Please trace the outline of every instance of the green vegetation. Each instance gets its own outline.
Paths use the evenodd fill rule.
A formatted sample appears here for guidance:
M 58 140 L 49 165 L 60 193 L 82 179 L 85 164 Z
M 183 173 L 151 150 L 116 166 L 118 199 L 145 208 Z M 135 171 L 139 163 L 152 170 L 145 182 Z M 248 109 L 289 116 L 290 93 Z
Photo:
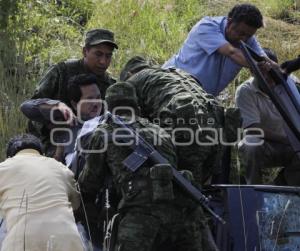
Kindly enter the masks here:
M 171 52 L 175 51 L 180 45 L 185 38 L 190 26 L 190 22 L 199 19 L 200 13 L 204 13 L 205 9 L 198 0 L 183 1 L 179 0 L 172 1 L 168 0 L 154 0 L 150 1 L 144 0 L 130 0 L 124 1 L 112 0 L 110 1 L 102 1 L 96 5 L 94 14 L 88 23 L 87 28 L 106 27 L 115 31 L 120 48 L 116 54 L 112 69 L 111 70 L 117 76 L 123 64 L 131 57 L 138 54 L 151 57 L 159 63 L 161 63 L 168 58 Z
M 3 160 L 5 145 L 9 137 L 25 130 L 26 120 L 18 109 L 20 103 L 31 95 L 38 80 L 49 65 L 64 59 L 81 56 L 81 47 L 84 32 L 91 28 L 102 27 L 112 29 L 115 33 L 120 48 L 115 55 L 110 71 L 117 77 L 122 66 L 131 56 L 139 54 L 150 57 L 160 64 L 167 59 L 180 47 L 192 25 L 205 15 L 226 15 L 229 9 L 235 4 L 242 1 L 224 0 L 119 0 L 84 1 L 76 0 L 0 0 L 0 33 L 1 37 L 0 46 L 0 160 Z M 280 60 L 293 58 L 300 53 L 299 41 L 300 37 L 299 23 L 300 15 L 295 2 L 291 0 L 278 0 L 262 1 L 254 0 L 249 2 L 256 4 L 266 17 L 266 27 L 258 32 L 259 39 L 264 47 L 270 47 L 277 51 Z M 224 102 L 228 105 L 232 105 L 235 86 L 248 76 L 249 72 L 243 71 L 224 96 Z

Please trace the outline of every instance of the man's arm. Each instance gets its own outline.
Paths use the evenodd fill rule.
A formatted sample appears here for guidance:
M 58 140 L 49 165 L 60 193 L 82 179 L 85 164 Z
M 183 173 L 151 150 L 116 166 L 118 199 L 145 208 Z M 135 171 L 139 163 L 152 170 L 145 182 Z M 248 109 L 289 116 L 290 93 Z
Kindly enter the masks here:
M 229 43 L 224 45 L 218 49 L 218 52 L 223 55 L 229 57 L 236 63 L 244 67 L 245 67 L 249 68 L 250 66 L 247 61 L 243 53 L 240 49 L 233 46 Z M 275 62 L 270 59 L 266 56 L 262 56 L 264 62 L 260 63 L 263 64 L 267 62 L 270 63 L 270 66 L 276 68 L 274 69 L 279 69 L 279 65 Z
M 249 68 L 250 67 L 241 49 L 235 47 L 228 43 L 219 48 L 218 51 L 221 54 L 225 56 L 230 57 L 233 61 L 242 66 L 245 67 Z M 263 55 L 262 58 L 265 62 L 268 62 L 272 65 L 270 66 L 277 68 L 275 69 L 279 69 L 279 65 L 275 62 L 273 61 L 265 55 Z
M 36 121 L 42 123 L 47 123 L 51 122 L 54 124 L 55 121 L 50 120 L 55 119 L 62 116 L 65 121 L 71 126 L 75 125 L 76 121 L 76 117 L 72 110 L 67 105 L 62 102 L 55 100 L 44 98 L 40 98 L 42 99 L 32 99 L 24 101 L 21 105 L 20 108 L 22 112 L 29 120 Z M 53 116 L 51 119 L 51 112 Z
M 300 54 L 298 57 L 292 60 L 286 61 L 285 62 L 281 64 L 281 68 L 283 69 L 284 73 L 289 74 L 300 69 Z
M 241 66 L 249 68 L 249 65 L 241 50 L 240 49 L 233 46 L 229 43 L 226 44 L 220 47 L 217 51 L 221 54 L 230 58 L 236 63 Z

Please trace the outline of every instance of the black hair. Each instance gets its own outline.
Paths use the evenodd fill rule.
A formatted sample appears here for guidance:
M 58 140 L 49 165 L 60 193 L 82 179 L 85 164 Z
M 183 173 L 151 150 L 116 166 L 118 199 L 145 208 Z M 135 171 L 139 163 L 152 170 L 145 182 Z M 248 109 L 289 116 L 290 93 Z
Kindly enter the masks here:
M 249 4 L 236 4 L 231 10 L 228 14 L 228 17 L 232 19 L 232 22 L 237 23 L 242 23 L 242 22 L 249 26 L 257 28 L 257 29 L 263 26 L 263 18 L 261 13 L 257 7 L 253 5 Z
M 272 49 L 268 48 L 263 48 L 263 49 L 266 54 L 268 58 L 277 63 L 278 63 L 278 60 L 277 55 Z
M 35 136 L 31 134 L 20 134 L 22 135 L 18 135 L 10 139 L 7 145 L 6 154 L 7 158 L 9 157 L 13 157 L 16 153 L 24 149 L 33 149 L 37 150 L 40 154 L 43 154 L 44 153 L 44 149 L 40 139 Z
M 70 101 L 79 102 L 80 99 L 82 95 L 80 87 L 83 86 L 85 86 L 93 84 L 97 84 L 97 79 L 95 75 L 93 74 L 82 74 L 74 76 L 73 77 L 69 79 L 67 88 L 68 98 Z

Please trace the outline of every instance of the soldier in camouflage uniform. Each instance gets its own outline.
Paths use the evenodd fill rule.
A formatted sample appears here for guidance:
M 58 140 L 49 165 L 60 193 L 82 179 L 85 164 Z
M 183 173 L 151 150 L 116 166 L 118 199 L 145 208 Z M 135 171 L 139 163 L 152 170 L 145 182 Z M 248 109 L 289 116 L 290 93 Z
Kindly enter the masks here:
M 50 67 L 44 77 L 40 81 L 32 99 L 45 98 L 59 100 L 66 104 L 67 106 L 72 107 L 68 98 L 67 91 L 67 84 L 69 79 L 75 75 L 92 73 L 96 75 L 97 79 L 97 84 L 100 90 L 102 97 L 100 98 L 104 98 L 106 90 L 110 85 L 116 82 L 116 80 L 110 76 L 110 74 L 106 71 L 110 64 L 113 52 L 118 47 L 114 39 L 114 35 L 110 30 L 100 29 L 96 29 L 86 32 L 85 43 L 83 49 L 83 58 L 81 59 L 62 61 Z M 53 156 L 55 148 L 49 143 L 49 130 L 40 123 L 35 122 L 29 124 L 29 131 L 41 138 L 46 148 L 47 156 Z
M 183 191 L 172 182 L 172 172 L 169 165 L 156 164 L 152 165 L 150 161 L 144 162 L 136 172 L 129 171 L 122 162 L 132 153 L 131 147 L 118 144 L 118 141 L 113 140 L 115 130 L 121 127 L 110 117 L 98 126 L 91 138 L 88 149 L 94 152 L 88 153 L 86 165 L 79 178 L 79 182 L 83 196 L 90 199 L 94 198 L 97 192 L 103 185 L 104 178 L 108 175 L 112 175 L 113 183 L 121 195 L 122 199 L 119 204 L 119 218 L 117 227 L 116 240 L 113 250 L 123 251 L 178 250 L 201 251 L 206 249 L 202 248 L 201 232 L 204 227 L 202 208 L 186 197 L 188 197 Z M 177 167 L 175 149 L 169 135 L 161 128 L 138 116 L 137 98 L 133 87 L 127 83 L 117 83 L 107 89 L 106 98 L 109 110 L 121 106 L 131 106 L 136 112 L 134 121 L 124 110 L 118 110 L 124 122 L 131 120 L 129 127 L 148 142 L 152 144 L 155 137 L 160 136 L 161 144 L 154 145 L 157 151 L 161 154 L 175 167 Z M 100 149 L 104 150 L 97 153 Z
M 151 66 L 144 58 L 136 56 L 130 59 L 122 71 L 119 79 L 126 80 L 135 87 L 142 116 L 147 118 L 153 122 L 157 121 L 159 125 L 171 133 L 176 131 L 175 136 L 179 165 L 180 167 L 192 171 L 196 181 L 199 184 L 203 184 L 212 174 L 216 174 L 220 172 L 219 157 L 221 153 L 221 148 L 218 144 L 218 138 L 219 132 L 215 133 L 214 128 L 218 128 L 222 127 L 223 121 L 223 109 L 217 102 L 212 95 L 207 94 L 190 75 L 182 71 L 173 69 L 162 69 L 156 66 Z M 215 140 L 208 140 L 206 136 L 212 136 Z

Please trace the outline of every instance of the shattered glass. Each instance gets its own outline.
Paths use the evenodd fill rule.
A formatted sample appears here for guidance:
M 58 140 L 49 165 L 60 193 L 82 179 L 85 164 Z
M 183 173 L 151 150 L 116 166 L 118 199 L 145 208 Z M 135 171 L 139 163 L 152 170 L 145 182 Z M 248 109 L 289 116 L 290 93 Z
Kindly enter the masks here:
M 300 250 L 300 198 L 297 194 L 271 193 L 264 193 L 262 194 L 263 198 L 263 204 L 261 210 L 257 210 L 257 221 L 259 232 L 259 236 L 261 248 L 261 251 L 289 251 Z

